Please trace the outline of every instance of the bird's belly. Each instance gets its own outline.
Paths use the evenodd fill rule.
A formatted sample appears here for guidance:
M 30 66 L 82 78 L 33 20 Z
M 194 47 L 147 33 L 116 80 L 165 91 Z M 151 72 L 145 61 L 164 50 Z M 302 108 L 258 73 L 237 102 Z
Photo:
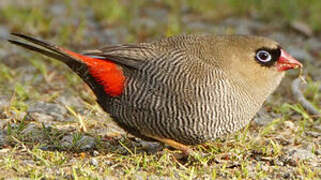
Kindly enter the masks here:
M 240 101 L 228 92 L 221 96 L 214 93 L 208 93 L 196 98 L 190 100 L 189 97 L 168 93 L 164 96 L 156 95 L 150 92 L 148 93 L 135 90 L 135 95 L 125 93 L 123 96 L 117 99 L 113 98 L 109 101 L 106 111 L 110 113 L 117 123 L 126 130 L 135 135 L 142 137 L 150 135 L 159 137 L 172 139 L 178 142 L 191 145 L 195 144 L 199 144 L 236 131 L 245 126 L 256 112 L 247 101 Z

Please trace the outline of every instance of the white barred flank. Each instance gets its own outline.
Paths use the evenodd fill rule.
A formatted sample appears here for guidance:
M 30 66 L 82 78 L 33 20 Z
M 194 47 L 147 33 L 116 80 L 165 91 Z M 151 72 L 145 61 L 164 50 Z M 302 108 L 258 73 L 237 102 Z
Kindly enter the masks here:
M 185 45 L 186 36 L 178 37 L 174 42 L 166 43 L 161 40 L 160 44 L 165 43 L 167 46 L 143 45 L 149 47 L 138 52 L 136 48 L 133 56 L 130 55 L 131 49 L 126 51 L 125 56 L 135 57 L 142 56 L 141 60 L 147 57 L 148 61 L 143 61 L 138 68 L 128 76 L 125 91 L 117 100 L 113 98 L 109 99 L 107 104 L 101 105 L 107 108 L 107 112 L 111 113 L 115 120 L 135 129 L 142 135 L 147 134 L 155 136 L 168 138 L 186 144 L 197 144 L 212 140 L 220 136 L 236 131 L 246 125 L 259 108 L 263 101 L 254 106 L 250 95 L 242 91 L 227 78 L 225 73 L 218 68 L 215 68 L 196 56 L 191 55 L 189 44 Z M 193 52 L 201 54 L 200 46 L 194 46 Z M 172 49 L 168 44 L 175 43 L 175 49 Z M 149 50 L 154 48 L 157 53 Z M 112 53 L 121 54 L 121 52 L 114 52 Z

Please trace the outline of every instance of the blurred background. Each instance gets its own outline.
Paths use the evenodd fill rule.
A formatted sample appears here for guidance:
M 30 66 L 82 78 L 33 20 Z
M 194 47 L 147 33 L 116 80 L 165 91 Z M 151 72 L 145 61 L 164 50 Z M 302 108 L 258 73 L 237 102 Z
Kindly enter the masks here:
M 97 0 L 93 1 L 89 0 L 63 0 L 65 1 L 53 0 L 40 1 L 34 0 L 25 1 L 19 0 L 1 0 L 0 5 L 0 10 L 1 36 L 6 36 L 8 31 L 22 31 L 26 33 L 34 34 L 46 38 L 56 38 L 63 43 L 85 45 L 90 45 L 96 43 L 105 43 L 132 42 L 143 41 L 181 33 L 203 32 L 210 33 L 225 33 L 275 35 L 280 31 L 286 34 L 295 31 L 304 37 L 309 37 L 320 34 L 321 29 L 321 22 L 320 18 L 321 2 L 317 0 L 282 0 L 284 1 L 274 0 L 267 1 L 259 0 L 205 0 L 201 1 L 193 0 L 179 0 L 175 1 L 167 0 L 137 0 L 133 1 L 127 0 Z M 279 34 L 279 39 L 287 38 Z
M 142 157 L 146 164 L 141 166 L 138 173 L 153 174 L 177 178 L 196 177 L 215 177 L 216 172 L 224 177 L 237 177 L 242 179 L 267 177 L 279 179 L 281 177 L 313 179 L 320 175 L 321 143 L 321 118 L 308 113 L 298 102 L 291 91 L 292 80 L 298 76 L 298 71 L 290 71 L 280 87 L 267 101 L 264 107 L 244 134 L 230 135 L 228 142 L 219 140 L 205 150 L 215 155 L 190 164 L 197 164 L 183 168 L 180 164 L 159 157 L 134 155 L 124 145 L 133 151 L 145 153 L 146 142 L 121 139 L 114 144 L 101 139 L 108 138 L 114 134 L 124 134 L 98 106 L 95 102 L 95 97 L 84 83 L 64 65 L 14 46 L 5 41 L 10 37 L 10 32 L 20 32 L 40 38 L 74 50 L 91 49 L 111 44 L 145 42 L 183 33 L 241 34 L 262 35 L 276 40 L 291 54 L 304 64 L 304 72 L 307 82 L 302 92 L 309 102 L 320 112 L 321 100 L 320 86 L 321 76 L 321 0 L 134 0 L 0 0 L 0 147 L 10 149 L 6 151 L 0 151 L 0 174 L 9 174 L 13 177 L 18 176 L 51 177 L 75 177 L 75 173 L 84 177 L 99 177 L 107 174 L 136 176 Z M 73 152 L 92 151 L 93 147 L 103 155 L 92 162 L 92 154 L 86 156 L 73 154 Z M 305 162 L 306 158 L 314 159 L 309 166 L 293 161 L 294 156 Z M 39 148 L 46 150 L 50 149 L 67 151 L 72 153 L 39 151 Z M 230 165 L 236 169 L 221 169 L 224 163 L 224 167 Z M 118 164 L 119 168 L 109 168 L 114 164 Z M 73 165 L 74 160 L 80 163 Z M 92 168 L 92 163 L 98 165 Z M 244 164 L 234 165 L 239 162 Z

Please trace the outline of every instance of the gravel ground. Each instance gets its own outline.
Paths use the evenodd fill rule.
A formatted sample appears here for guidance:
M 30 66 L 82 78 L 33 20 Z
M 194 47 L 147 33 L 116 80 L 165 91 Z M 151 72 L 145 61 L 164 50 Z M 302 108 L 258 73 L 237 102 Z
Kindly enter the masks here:
M 267 101 L 250 125 L 242 131 L 195 148 L 198 153 L 196 157 L 178 159 L 175 152 L 156 142 L 146 142 L 127 134 L 113 122 L 109 115 L 103 112 L 96 103 L 94 95 L 84 83 L 64 65 L 13 46 L 4 41 L 10 37 L 9 33 L 15 31 L 32 34 L 75 50 L 98 47 L 108 44 L 148 41 L 180 33 L 254 34 L 270 37 L 280 42 L 293 56 L 302 61 L 305 66 L 303 73 L 307 81 L 300 89 L 309 102 L 320 112 L 321 98 L 320 86 L 321 76 L 321 35 L 319 30 L 303 19 L 294 19 L 290 20 L 274 17 L 267 19 L 261 17 L 258 11 L 235 12 L 237 8 L 230 8 L 224 4 L 218 7 L 211 5 L 202 12 L 193 7 L 193 1 L 177 3 L 157 1 L 107 1 L 36 1 L 0 0 L 0 98 L 0 177 L 23 178 L 75 179 L 79 178 L 90 179 L 216 179 L 321 179 L 321 118 L 308 113 L 298 102 L 291 92 L 291 83 L 299 74 L 295 71 L 289 72 L 279 88 Z M 226 11 L 215 11 L 210 8 L 216 8 L 226 8 Z

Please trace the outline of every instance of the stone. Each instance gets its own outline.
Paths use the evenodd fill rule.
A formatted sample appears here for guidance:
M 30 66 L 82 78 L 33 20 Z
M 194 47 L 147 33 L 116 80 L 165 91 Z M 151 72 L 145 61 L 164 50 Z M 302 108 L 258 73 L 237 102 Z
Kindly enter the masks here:
M 70 94 L 69 96 L 67 92 L 67 95 L 62 95 L 56 98 L 55 102 L 59 102 L 57 103 L 62 104 L 66 106 L 70 106 L 78 108 L 82 108 L 84 103 L 82 102 L 83 100 L 81 98 Z
M 321 132 L 321 125 L 315 125 L 313 128 L 317 129 L 316 130 Z
M 87 136 L 83 136 L 80 140 L 79 145 L 80 143 L 80 149 L 82 150 L 86 150 L 93 149 L 96 143 L 95 139 L 93 137 Z
M 299 161 L 304 160 L 308 160 L 316 158 L 316 155 L 311 152 L 311 151 L 304 149 L 298 149 L 295 148 L 291 149 L 288 153 L 288 155 L 293 159 Z
M 307 24 L 301 21 L 292 21 L 294 22 L 290 23 L 290 25 L 293 29 L 302 34 L 308 37 L 312 36 L 313 34 L 313 32 L 310 26 Z
M 10 35 L 10 31 L 9 31 L 8 27 L 4 26 L 5 25 L 0 25 L 0 38 L 7 39 L 8 39 Z
M 73 136 L 71 135 L 68 135 L 64 136 L 61 140 L 61 146 L 65 148 L 68 148 L 72 146 L 73 140 Z
M 255 119 L 253 119 L 256 124 L 260 126 L 264 126 L 268 124 L 273 121 L 273 119 L 269 114 L 263 106 L 257 113 L 254 118 Z
M 285 121 L 284 124 L 285 128 L 292 130 L 296 130 L 296 127 L 294 123 L 290 121 Z
M 58 104 L 49 103 L 45 102 L 38 102 L 38 103 L 31 105 L 29 109 L 28 108 L 28 113 L 38 113 L 45 114 L 51 116 L 56 120 L 61 121 L 63 121 L 67 118 L 63 117 L 67 114 L 67 112 L 66 108 Z
M 0 150 L 1 148 L 5 143 L 6 139 L 5 133 L 1 130 L 0 131 Z
M 93 157 L 94 156 L 98 156 L 99 154 L 99 152 L 95 150 L 92 152 Z
M 2 109 L 9 106 L 10 105 L 10 101 L 6 98 L 4 97 L 0 97 L 0 109 Z
M 40 128 L 35 124 L 33 123 L 29 123 L 21 132 L 22 134 L 27 135 L 33 135 L 40 134 L 41 132 Z
M 316 132 L 312 131 L 308 131 L 304 133 L 308 136 L 310 136 L 316 138 L 321 136 L 321 133 Z
M 91 165 L 97 167 L 99 165 L 97 159 L 93 158 L 91 158 L 89 162 Z
M 85 151 L 92 149 L 93 149 L 96 144 L 96 142 L 94 138 L 89 136 L 83 136 L 78 140 L 75 141 L 74 136 L 72 135 L 67 135 L 62 138 L 61 143 L 62 147 L 67 148 L 77 148 L 78 150 Z
M 54 120 L 54 117 L 51 116 L 43 113 L 34 112 L 32 113 L 28 113 L 27 119 L 28 118 L 30 120 L 34 120 L 38 122 L 49 122 Z
M 275 138 L 278 142 L 279 143 L 284 146 L 285 146 L 295 143 L 292 141 L 295 141 L 291 138 L 287 138 L 282 135 L 277 135 Z
M 138 140 L 140 145 L 141 145 L 143 149 L 151 152 L 156 152 L 162 149 L 163 146 L 159 144 L 161 143 L 155 142 L 150 142 L 139 139 L 136 140 Z
M 305 45 L 309 48 L 307 49 L 311 49 L 313 51 L 320 51 L 321 49 L 321 41 L 318 39 L 313 37 L 311 38 L 307 41 L 306 41 Z
M 281 44 L 286 44 L 290 43 L 289 39 L 287 37 L 284 33 L 280 32 L 275 32 L 267 36 L 268 37 L 275 40 Z

